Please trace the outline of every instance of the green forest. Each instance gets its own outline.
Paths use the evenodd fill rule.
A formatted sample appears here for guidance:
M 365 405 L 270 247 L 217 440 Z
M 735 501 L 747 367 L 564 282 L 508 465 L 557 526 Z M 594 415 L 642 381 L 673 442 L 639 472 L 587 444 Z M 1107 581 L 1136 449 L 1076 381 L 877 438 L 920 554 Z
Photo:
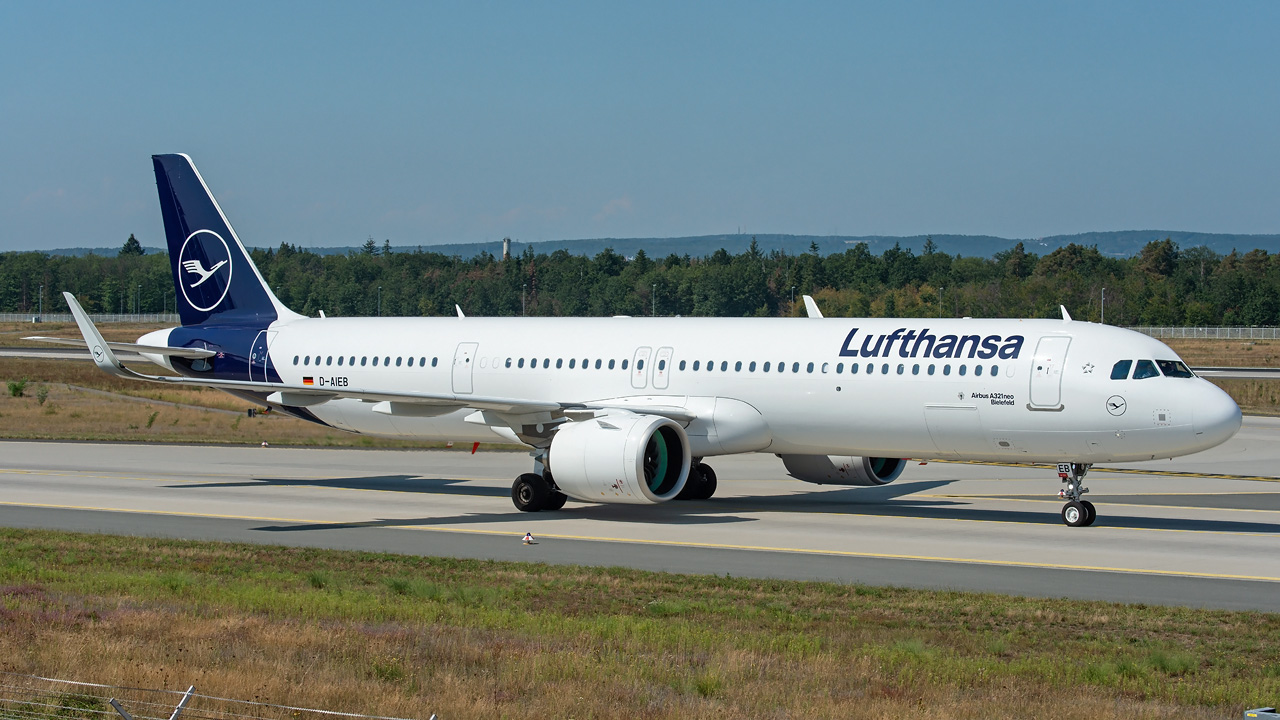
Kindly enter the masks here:
M 720 250 L 708 256 L 625 257 L 608 249 L 590 258 L 562 251 L 541 255 L 531 249 L 505 260 L 486 253 L 467 259 L 420 250 L 402 251 L 372 243 L 345 255 L 323 255 L 287 244 L 251 253 L 264 277 L 286 305 L 303 314 L 425 316 L 454 314 L 455 303 L 472 316 L 607 316 L 611 315 L 756 316 L 802 315 L 801 295 L 811 293 L 827 316 L 926 317 L 1058 317 L 1060 303 L 1077 319 L 1097 321 L 1105 308 L 1105 322 L 1120 325 L 1280 325 L 1280 256 L 1260 250 L 1222 255 L 1204 247 L 1182 249 L 1168 239 L 1149 243 L 1133 258 L 1106 257 L 1093 246 L 1069 245 L 1042 256 L 1028 253 L 1021 243 L 988 259 L 939 253 L 930 241 L 919 255 L 895 246 L 876 256 L 862 243 L 838 254 L 763 252 L 754 241 L 748 250 L 736 255 Z M 174 312 L 174 292 L 167 255 L 144 253 L 132 236 L 117 255 L 55 256 L 37 252 L 0 253 L 0 312 L 35 312 L 43 286 L 45 312 L 66 312 L 59 293 L 71 290 L 91 313 Z

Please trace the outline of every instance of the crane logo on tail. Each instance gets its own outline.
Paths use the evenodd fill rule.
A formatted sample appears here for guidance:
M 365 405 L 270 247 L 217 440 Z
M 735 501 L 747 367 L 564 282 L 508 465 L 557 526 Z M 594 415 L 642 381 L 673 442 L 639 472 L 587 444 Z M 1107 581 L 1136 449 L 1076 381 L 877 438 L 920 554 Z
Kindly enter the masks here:
M 212 311 L 225 299 L 230 288 L 233 268 L 229 248 L 225 240 L 217 233 L 210 230 L 197 230 L 187 237 L 180 252 L 179 259 L 181 281 L 179 285 L 188 303 L 197 310 L 204 312 Z

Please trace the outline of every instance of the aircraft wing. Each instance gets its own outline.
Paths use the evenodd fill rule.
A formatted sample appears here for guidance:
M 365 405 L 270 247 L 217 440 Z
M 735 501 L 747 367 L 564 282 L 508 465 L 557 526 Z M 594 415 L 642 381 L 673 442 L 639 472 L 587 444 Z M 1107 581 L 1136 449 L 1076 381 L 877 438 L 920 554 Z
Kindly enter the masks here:
M 464 408 L 492 411 L 507 415 L 524 415 L 557 411 L 571 413 L 624 412 L 660 415 L 679 422 L 691 422 L 696 416 L 683 408 L 659 406 L 636 406 L 611 402 L 595 403 L 542 401 L 461 394 L 436 394 L 406 391 L 363 389 L 355 387 L 321 388 L 280 383 L 241 381 L 152 375 L 140 373 L 124 366 L 112 351 L 120 345 L 143 352 L 184 356 L 171 351 L 176 349 L 106 342 L 76 299 L 69 293 L 63 294 L 84 337 L 83 341 L 64 342 L 68 344 L 87 346 L 96 365 L 108 373 L 125 378 L 174 385 L 191 385 L 246 392 L 268 393 L 268 401 L 295 407 L 317 405 L 339 397 L 391 404 L 375 410 L 395 415 L 397 406 L 406 414 L 436 415 Z M 192 350 L 201 354 L 190 357 L 207 357 L 215 353 L 204 350 Z

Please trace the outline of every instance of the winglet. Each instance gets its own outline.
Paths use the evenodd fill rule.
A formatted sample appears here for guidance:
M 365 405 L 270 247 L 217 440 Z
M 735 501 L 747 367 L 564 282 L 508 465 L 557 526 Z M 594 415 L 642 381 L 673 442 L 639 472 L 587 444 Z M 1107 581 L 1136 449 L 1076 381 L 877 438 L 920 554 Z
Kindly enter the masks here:
M 64 292 L 63 295 L 91 353 L 92 358 L 99 368 L 114 375 L 127 376 L 123 366 L 118 360 L 108 344 L 96 328 L 74 296 L 69 292 Z
M 813 298 L 809 295 L 802 295 L 807 312 L 808 318 L 822 318 L 824 317 Z
M 1072 318 L 1067 310 L 1064 305 L 1060 305 L 1060 309 L 1063 317 L 1064 322 L 1071 322 Z

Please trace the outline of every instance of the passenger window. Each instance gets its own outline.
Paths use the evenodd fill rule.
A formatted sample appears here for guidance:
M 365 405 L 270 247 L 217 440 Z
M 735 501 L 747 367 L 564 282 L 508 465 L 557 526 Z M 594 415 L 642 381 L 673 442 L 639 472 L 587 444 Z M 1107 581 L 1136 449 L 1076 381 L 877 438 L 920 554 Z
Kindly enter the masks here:
M 299 364 L 300 358 L 299 356 L 294 356 L 293 361 L 293 365 L 296 365 L 295 366 Z
M 927 374 L 931 376 L 935 374 L 935 366 L 934 364 L 930 364 L 927 369 Z
M 306 367 L 310 365 L 310 356 L 306 356 L 303 363 Z
M 391 357 L 388 356 L 384 357 L 384 366 L 386 366 L 390 364 L 390 358 Z
M 519 368 L 523 368 L 525 364 L 525 362 L 524 358 L 520 358 L 518 361 L 517 367 Z
M 636 365 L 636 367 L 637 371 L 642 370 L 643 370 L 644 364 L 644 359 L 638 359 Z
M 1110 377 L 1114 380 L 1120 380 L 1127 379 L 1133 361 L 1127 359 L 1116 362 L 1112 369 Z
M 316 356 L 315 361 L 315 363 L 318 367 L 321 363 L 321 356 Z
M 556 368 L 558 369 L 562 369 L 563 365 L 563 359 L 558 358 L 556 361 Z
M 829 363 L 823 363 L 821 367 L 821 372 L 824 374 L 828 373 L 829 369 Z
M 1158 367 L 1166 377 L 1179 378 L 1190 378 L 1195 376 L 1182 362 L 1173 360 L 1157 360 Z
M 598 358 L 595 362 L 594 366 L 597 370 L 601 369 L 602 365 L 602 360 Z
M 857 374 L 859 371 L 859 363 L 850 363 L 850 374 Z
M 608 362 L 608 369 L 610 369 L 611 370 L 615 368 L 615 360 L 611 358 Z
M 967 367 L 967 366 L 963 364 L 959 366 L 959 375 L 962 376 L 966 375 Z
M 374 367 L 377 367 L 379 363 L 379 358 L 375 357 L 373 357 L 373 363 L 372 363 Z
M 576 365 L 576 358 L 571 358 L 569 361 L 569 369 L 575 369 Z
M 735 372 L 741 372 L 742 366 L 742 362 L 740 361 L 736 361 L 735 366 Z
M 658 364 L 658 370 L 663 372 L 666 368 L 666 360 L 660 360 Z
M 844 369 L 844 367 L 843 363 L 838 363 L 836 366 L 836 373 L 838 374 L 842 374 Z
M 355 356 L 351 356 L 348 361 L 348 365 L 354 367 L 356 363 L 356 359 Z
M 992 365 L 990 369 L 990 375 L 994 376 L 998 375 L 998 365 Z
M 799 371 L 799 367 L 800 367 L 798 362 L 794 362 L 792 365 L 792 372 L 794 373 L 798 373 Z
M 912 374 L 914 375 L 918 375 L 920 370 L 920 365 L 918 364 L 914 364 L 912 370 Z
M 366 366 L 367 362 L 367 356 L 362 356 L 360 362 L 361 367 Z
M 950 365 L 948 364 L 944 364 L 943 369 L 943 375 L 945 376 L 949 376 L 951 371 Z
M 727 372 L 728 368 L 728 362 L 726 361 L 721 361 L 721 365 L 720 370 L 723 372 Z
M 762 369 L 762 371 L 766 373 L 770 371 L 771 369 L 771 362 L 767 361 L 763 364 Z
M 695 360 L 692 366 L 692 370 L 696 371 L 700 369 L 700 361 Z
M 625 370 L 629 369 L 628 368 L 629 361 L 627 359 L 623 359 L 621 365 L 621 369 Z
M 888 374 L 889 372 L 889 366 L 886 362 L 885 364 L 882 364 L 881 370 L 881 374 Z
M 508 357 L 505 361 L 505 367 L 509 369 L 512 365 L 512 358 Z M 435 365 L 435 360 L 433 357 L 433 364 L 432 362 L 433 368 Z
M 813 362 L 808 362 L 807 364 L 806 370 L 809 374 L 814 372 L 814 367 L 815 367 Z
M 419 367 L 425 367 L 426 365 L 426 361 L 425 357 L 420 357 L 419 362 Z M 496 357 L 495 359 L 495 367 L 496 365 Z
M 396 367 L 401 367 L 402 362 L 402 358 L 397 356 L 396 361 Z
M 905 368 L 904 364 L 898 364 L 897 369 L 897 374 L 899 374 L 900 375 L 904 373 L 904 368 Z
M 866 373 L 870 375 L 870 374 L 874 374 L 875 367 L 873 363 L 866 363 Z
M 1160 373 L 1157 369 L 1155 363 L 1150 360 L 1138 360 L 1133 375 L 1133 379 L 1144 379 L 1152 377 L 1158 377 Z
M 981 365 L 976 365 L 975 368 L 975 376 L 980 376 L 982 375 L 982 371 L 983 369 Z
M 545 358 L 544 357 L 542 367 L 547 370 L 550 366 L 550 360 L 549 358 Z
M 754 372 L 756 369 L 756 362 L 752 360 L 749 364 L 748 369 L 749 372 Z
M 340 356 L 338 356 L 338 364 L 339 366 L 343 366 L 344 362 L 344 357 Z

